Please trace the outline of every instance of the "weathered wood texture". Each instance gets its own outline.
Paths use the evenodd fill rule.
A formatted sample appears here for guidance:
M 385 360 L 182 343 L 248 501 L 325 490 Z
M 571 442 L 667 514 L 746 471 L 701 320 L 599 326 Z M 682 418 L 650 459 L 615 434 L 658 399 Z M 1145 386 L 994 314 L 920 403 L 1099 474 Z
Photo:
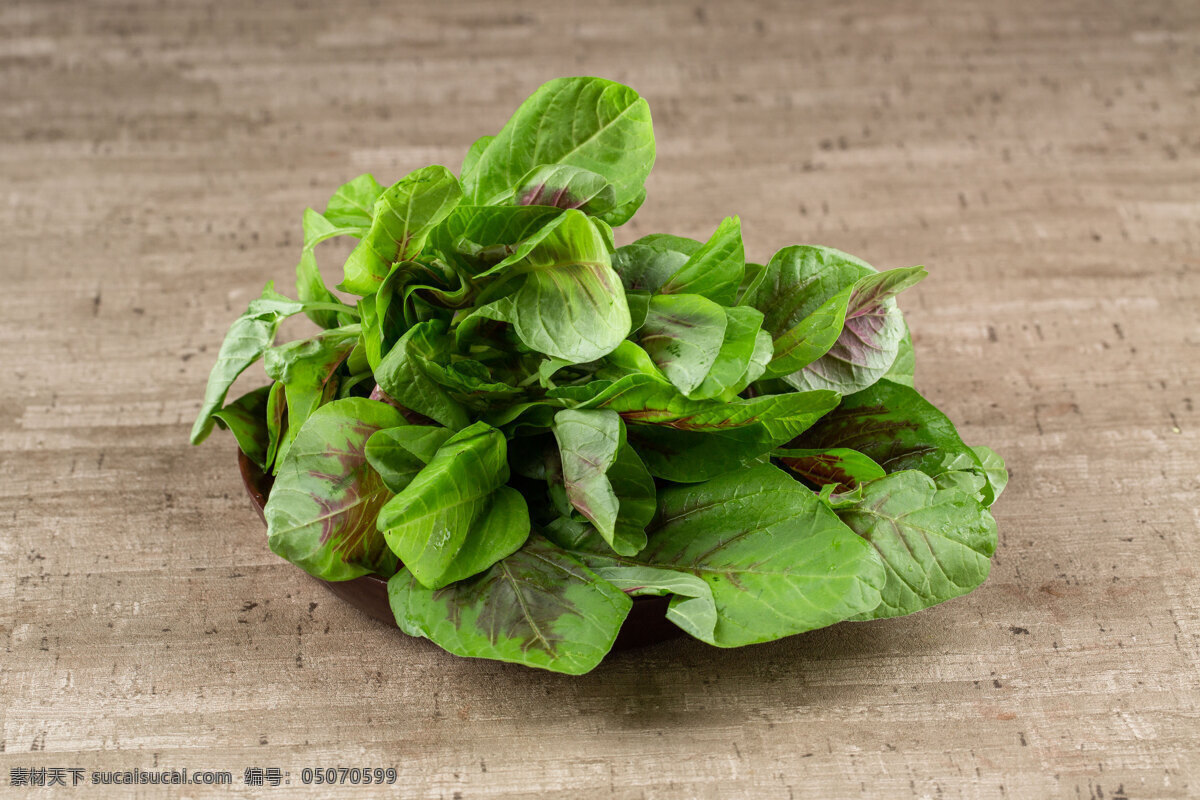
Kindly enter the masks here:
M 396 766 L 411 798 L 956 797 L 1182 798 L 1200 796 L 1200 492 L 1200 4 L 1180 3 L 553 3 L 69 3 L 11 0 L 0 6 L 0 335 L 5 393 L 0 405 L 0 750 L 1 785 L 13 766 L 227 769 L 276 765 L 291 772 L 293 798 L 302 766 Z M 1009 460 L 1013 483 L 996 509 L 1002 536 L 991 579 L 975 594 L 911 618 L 840 627 L 749 649 L 720 651 L 684 640 L 616 657 L 581 679 L 453 657 L 362 618 L 270 552 L 239 485 L 227 433 L 196 450 L 185 439 L 224 328 L 268 278 L 290 289 L 302 210 L 360 171 L 388 180 L 433 161 L 455 167 L 472 139 L 496 130 L 527 92 L 557 74 L 601 74 L 630 83 L 651 100 L 660 152 L 647 203 L 620 240 L 660 229 L 705 236 L 726 213 L 741 213 L 752 257 L 792 242 L 818 242 L 851 251 L 882 267 L 927 263 L 932 277 L 904 299 L 917 344 L 919 386 L 957 421 L 968 441 L 992 445 Z M 171 796 L 229 796 L 197 787 Z

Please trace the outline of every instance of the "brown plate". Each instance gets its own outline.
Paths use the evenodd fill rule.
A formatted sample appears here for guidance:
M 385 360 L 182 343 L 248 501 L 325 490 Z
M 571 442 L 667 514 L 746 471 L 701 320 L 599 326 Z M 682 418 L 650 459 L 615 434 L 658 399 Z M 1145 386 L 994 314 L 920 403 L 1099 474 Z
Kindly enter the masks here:
M 678 636 L 683 632 L 665 618 L 670 597 L 640 596 L 633 598 L 632 608 L 614 643 L 614 651 L 648 645 Z M 327 581 L 315 578 L 331 592 L 368 615 L 391 626 L 396 624 L 389 604 L 386 579 L 371 575 L 344 581 Z M 264 510 L 273 480 L 239 450 L 238 457 L 239 469 L 245 488 L 258 515 L 265 523 Z

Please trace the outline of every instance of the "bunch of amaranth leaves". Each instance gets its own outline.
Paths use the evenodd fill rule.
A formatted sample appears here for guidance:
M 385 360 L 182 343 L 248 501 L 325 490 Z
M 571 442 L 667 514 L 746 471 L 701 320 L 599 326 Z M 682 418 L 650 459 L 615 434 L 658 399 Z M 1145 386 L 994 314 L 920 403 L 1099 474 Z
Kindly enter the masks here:
M 907 614 L 968 592 L 987 577 L 997 532 L 989 508 L 1007 482 L 1003 463 L 991 449 L 964 445 L 949 420 L 914 390 L 912 340 L 894 297 L 926 276 L 920 266 L 879 272 L 859 259 L 823 246 L 786 246 L 763 265 L 745 262 L 738 218 L 725 219 L 706 242 L 659 233 L 616 248 L 612 231 L 640 207 L 655 151 L 649 107 L 632 89 L 600 78 L 563 78 L 536 90 L 496 136 L 483 137 L 469 149 L 458 177 L 440 165 L 416 170 L 386 189 L 366 174 L 338 188 L 323 213 L 307 209 L 295 301 L 267 287 L 232 326 L 219 352 L 191 438 L 199 444 L 216 424 L 233 432 L 244 455 L 275 476 L 266 509 L 270 549 L 317 577 L 335 582 L 373 573 L 386 578 L 398 626 L 461 656 L 487 657 L 568 673 L 588 672 L 607 654 L 637 594 L 671 595 L 668 618 L 695 638 L 723 648 L 762 642 L 837 623 Z M 325 287 L 314 256 L 317 245 L 336 236 L 357 238 L 338 288 L 352 305 Z M 307 339 L 274 345 L 280 320 L 303 312 L 322 330 Z M 234 378 L 260 358 L 272 383 L 226 403 Z

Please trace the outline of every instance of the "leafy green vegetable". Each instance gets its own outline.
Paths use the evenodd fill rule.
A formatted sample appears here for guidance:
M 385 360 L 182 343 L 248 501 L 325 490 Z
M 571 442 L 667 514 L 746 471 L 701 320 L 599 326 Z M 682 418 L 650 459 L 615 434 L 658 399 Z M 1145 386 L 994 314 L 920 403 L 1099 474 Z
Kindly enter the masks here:
M 985 579 L 997 534 L 989 509 L 1008 483 L 1003 461 L 992 449 L 965 445 L 948 419 L 913 388 L 913 340 L 895 298 L 926 276 L 921 266 L 880 271 L 841 251 L 810 245 L 783 247 L 765 265 L 746 261 L 739 217 L 727 216 L 705 241 L 656 232 L 617 247 L 613 231 L 640 208 L 655 150 L 648 106 L 632 89 L 598 78 L 563 78 L 539 88 L 496 135 L 480 137 L 464 156 L 459 178 L 440 165 L 415 170 L 387 189 L 366 174 L 339 187 L 322 212 L 306 210 L 294 301 L 268 287 L 232 325 L 212 371 L 191 439 L 198 444 L 215 424 L 229 429 L 248 458 L 276 477 L 266 511 L 270 549 L 326 581 L 372 574 L 386 578 L 397 625 L 458 655 L 498 659 L 571 674 L 587 672 L 609 651 L 637 596 L 669 596 L 667 618 L 701 641 L 724 647 L 764 642 L 837 622 L 909 613 L 964 593 Z M 337 289 L 357 295 L 351 307 L 326 285 L 316 263 L 319 244 L 341 236 L 356 239 Z M 272 382 L 227 403 L 229 388 L 259 358 Z M 302 312 L 321 330 L 276 347 L 280 321 Z

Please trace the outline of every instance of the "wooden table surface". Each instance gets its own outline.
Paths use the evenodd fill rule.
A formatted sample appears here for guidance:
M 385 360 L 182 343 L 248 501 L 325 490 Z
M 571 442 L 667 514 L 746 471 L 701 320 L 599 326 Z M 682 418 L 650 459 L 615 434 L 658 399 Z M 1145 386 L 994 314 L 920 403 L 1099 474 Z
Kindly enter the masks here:
M 156 3 L 7 1 L 0 9 L 0 346 L 4 393 L 0 406 L 0 787 L 20 768 L 231 770 L 234 789 L 79 787 L 78 796 L 300 796 L 303 767 L 395 766 L 405 798 L 1200 798 L 1200 414 L 1200 6 L 1193 2 L 702 3 Z M 224 329 L 269 278 L 290 292 L 303 210 L 361 171 L 387 182 L 430 162 L 457 168 L 469 142 L 496 129 L 537 84 L 561 74 L 600 74 L 631 84 L 651 101 L 660 152 L 644 208 L 619 241 L 659 230 L 704 237 L 725 214 L 740 213 L 752 258 L 797 241 L 835 245 L 882 267 L 926 263 L 932 277 L 902 300 L 916 338 L 918 386 L 957 422 L 967 441 L 991 445 L 1007 458 L 1013 481 L 995 511 L 1001 534 L 991 579 L 974 594 L 910 618 L 838 626 L 771 644 L 724 652 L 685 639 L 610 658 L 591 674 L 575 678 L 451 656 L 364 618 L 271 552 L 238 482 L 228 433 L 192 449 L 186 437 Z M 244 768 L 284 768 L 290 787 L 246 789 Z

